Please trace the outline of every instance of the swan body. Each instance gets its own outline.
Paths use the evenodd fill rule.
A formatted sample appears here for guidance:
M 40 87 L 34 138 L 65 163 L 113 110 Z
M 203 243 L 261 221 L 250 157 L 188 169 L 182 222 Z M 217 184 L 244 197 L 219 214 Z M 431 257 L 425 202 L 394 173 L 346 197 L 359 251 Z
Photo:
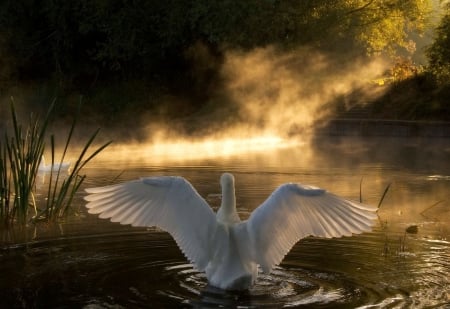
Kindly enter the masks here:
M 110 186 L 85 189 L 90 194 L 85 197 L 89 214 L 99 214 L 99 218 L 110 218 L 112 222 L 118 222 L 135 226 L 156 226 L 170 233 L 183 253 L 199 271 L 204 271 L 210 284 L 221 289 L 234 290 L 248 289 L 255 283 L 259 265 L 264 273 L 269 273 L 273 267 L 279 264 L 296 242 L 305 237 L 312 236 L 331 238 L 335 237 L 348 236 L 370 230 L 376 217 L 376 208 L 347 200 L 319 188 L 292 183 L 280 185 L 260 206 L 255 209 L 247 220 L 241 221 L 236 210 L 235 187 L 233 174 L 225 173 L 221 176 L 222 198 L 221 205 L 216 214 L 188 181 L 181 177 L 169 176 L 144 178 Z
M 42 156 L 40 163 L 38 167 L 38 171 L 41 172 L 50 172 L 67 171 L 70 167 L 70 162 L 63 162 L 50 164 L 46 164 L 45 162 L 45 158 Z

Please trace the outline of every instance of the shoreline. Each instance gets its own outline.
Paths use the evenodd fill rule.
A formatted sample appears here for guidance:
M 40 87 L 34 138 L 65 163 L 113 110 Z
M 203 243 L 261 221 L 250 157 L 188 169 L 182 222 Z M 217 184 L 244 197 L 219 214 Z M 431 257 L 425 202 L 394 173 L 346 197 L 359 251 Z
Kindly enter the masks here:
M 316 127 L 315 134 L 319 135 L 334 136 L 375 136 L 398 137 L 435 137 L 446 138 L 450 137 L 450 122 L 444 121 L 423 121 L 377 119 L 369 119 L 335 118 L 328 121 Z

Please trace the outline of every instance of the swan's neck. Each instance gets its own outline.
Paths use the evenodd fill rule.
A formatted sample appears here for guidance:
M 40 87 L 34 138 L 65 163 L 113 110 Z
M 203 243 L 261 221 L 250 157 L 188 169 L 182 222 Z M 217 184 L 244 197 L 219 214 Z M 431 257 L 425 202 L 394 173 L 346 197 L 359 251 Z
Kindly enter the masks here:
M 222 199 L 221 206 L 217 214 L 217 220 L 223 223 L 230 223 L 239 222 L 240 220 L 236 210 L 236 203 L 234 182 L 234 178 L 230 173 L 226 173 L 221 176 L 222 195 Z

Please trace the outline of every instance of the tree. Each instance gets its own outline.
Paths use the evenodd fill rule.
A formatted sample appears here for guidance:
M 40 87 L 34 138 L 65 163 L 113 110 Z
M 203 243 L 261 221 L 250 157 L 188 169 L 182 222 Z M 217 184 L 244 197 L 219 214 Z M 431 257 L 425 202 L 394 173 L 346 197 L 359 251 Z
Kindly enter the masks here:
M 364 45 L 369 53 L 380 53 L 385 52 L 395 57 L 399 50 L 405 50 L 409 52 L 415 51 L 415 45 L 409 35 L 413 32 L 423 32 L 426 26 L 428 17 L 430 12 L 430 5 L 428 1 L 415 0 L 411 1 L 394 0 L 380 1 L 364 1 L 350 1 L 353 2 L 359 2 L 351 12 L 349 21 L 354 32 L 356 39 Z
M 46 78 L 55 76 L 72 81 L 74 77 L 100 73 L 103 78 L 151 75 L 156 71 L 162 74 L 173 74 L 173 70 L 177 71 L 186 69 L 185 51 L 199 42 L 203 43 L 220 57 L 220 51 L 230 49 L 248 49 L 270 45 L 288 49 L 307 45 L 339 54 L 366 52 L 370 54 L 385 52 L 393 54 L 400 48 L 410 48 L 414 46 L 408 38 L 409 32 L 423 29 L 429 1 L 417 0 L 301 0 L 192 0 L 188 1 L 166 0 L 68 0 L 64 1 L 50 0 L 4 0 L 0 5 L 0 40 L 3 56 L 12 58 L 18 78 L 32 78 L 36 75 Z
M 445 84 L 450 85 L 450 4 L 446 4 L 446 12 L 442 18 L 435 32 L 435 37 L 434 41 L 427 51 L 428 61 L 429 59 L 428 69 L 436 78 L 439 84 Z

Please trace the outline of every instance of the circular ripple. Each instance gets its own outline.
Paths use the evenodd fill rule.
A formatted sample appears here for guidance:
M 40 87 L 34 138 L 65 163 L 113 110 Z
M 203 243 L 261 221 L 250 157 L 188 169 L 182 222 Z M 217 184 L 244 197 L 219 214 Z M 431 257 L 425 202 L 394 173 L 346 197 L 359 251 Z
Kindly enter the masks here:
M 441 293 L 424 304 L 443 303 L 447 298 L 442 293 L 442 284 L 448 283 L 447 274 L 450 266 L 447 259 L 449 246 L 447 241 L 418 241 L 410 238 L 407 243 L 414 255 L 395 254 L 383 255 L 383 243 L 378 244 L 371 240 L 359 239 L 360 247 L 352 247 L 351 239 L 330 241 L 306 240 L 302 245 L 295 247 L 282 264 L 269 274 L 260 273 L 255 286 L 247 292 L 228 292 L 209 286 L 205 275 L 188 264 L 173 240 L 165 233 L 139 231 L 75 237 L 48 240 L 20 245 L 13 245 L 1 251 L 0 307 L 6 306 L 19 308 L 38 307 L 74 307 L 96 308 L 177 307 L 308 307 L 330 308 L 343 307 L 391 307 L 415 305 L 419 294 Z M 385 237 L 375 237 L 384 241 Z M 425 263 L 428 267 L 419 267 Z
M 168 291 L 160 292 L 168 297 L 196 307 L 213 307 L 218 306 L 249 307 L 299 307 L 303 306 L 312 307 L 351 307 L 379 303 L 400 304 L 406 302 L 408 294 L 399 290 L 395 291 L 391 289 L 389 293 L 392 297 L 387 297 L 388 291 L 381 288 L 377 289 L 374 285 L 357 283 L 341 274 L 303 268 L 277 267 L 268 275 L 260 272 L 256 284 L 249 291 L 241 292 L 233 292 L 225 291 L 209 286 L 203 273 L 196 272 L 190 264 L 179 264 L 166 267 L 166 277 L 173 278 L 179 285 Z

